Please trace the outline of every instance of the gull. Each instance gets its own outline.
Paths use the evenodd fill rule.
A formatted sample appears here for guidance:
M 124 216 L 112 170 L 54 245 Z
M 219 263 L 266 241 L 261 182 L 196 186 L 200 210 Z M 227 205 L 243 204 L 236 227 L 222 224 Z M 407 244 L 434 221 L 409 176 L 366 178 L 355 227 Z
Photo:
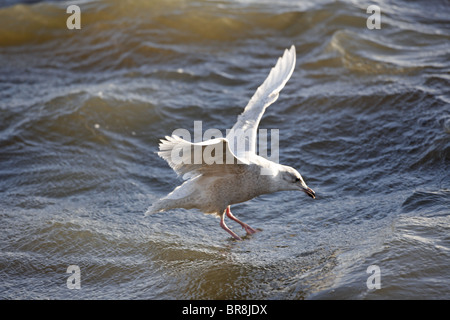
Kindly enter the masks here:
M 168 136 L 160 140 L 158 155 L 165 160 L 174 171 L 185 180 L 184 182 L 165 197 L 159 200 L 149 207 L 145 216 L 177 208 L 192 209 L 198 209 L 204 213 L 217 215 L 220 219 L 220 226 L 237 240 L 243 240 L 225 224 L 225 216 L 241 225 L 247 234 L 253 234 L 259 231 L 242 222 L 231 213 L 230 206 L 247 201 L 261 195 L 280 191 L 299 190 L 304 192 L 314 200 L 315 192 L 307 186 L 299 172 L 292 167 L 276 163 L 256 154 L 257 128 L 266 108 L 277 100 L 280 92 L 291 76 L 295 68 L 296 58 L 295 46 L 285 50 L 283 56 L 279 58 L 266 79 L 254 94 L 232 128 L 228 130 L 225 138 L 216 138 L 200 142 L 192 143 L 176 135 Z

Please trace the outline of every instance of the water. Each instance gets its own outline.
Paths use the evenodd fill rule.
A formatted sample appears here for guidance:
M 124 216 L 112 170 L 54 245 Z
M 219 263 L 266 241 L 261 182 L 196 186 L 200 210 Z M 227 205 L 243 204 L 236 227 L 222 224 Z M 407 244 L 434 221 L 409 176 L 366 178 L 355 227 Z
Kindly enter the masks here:
M 55 1 L 29 4 L 7 1 L 0 9 L 0 298 L 7 299 L 450 299 L 450 224 L 450 41 L 450 7 L 447 1 L 408 2 L 380 1 L 381 29 L 369 30 L 366 26 L 368 2 L 347 1 L 285 2 L 275 5 L 268 1 L 111 1 L 80 1 L 82 30 L 67 30 L 66 25 L 68 3 Z M 159 139 L 180 127 L 193 131 L 194 121 L 202 120 L 203 130 L 214 128 L 224 131 L 231 127 L 253 93 L 286 47 L 297 45 L 297 67 L 277 102 L 267 110 L 260 127 L 280 130 L 280 162 L 297 168 L 318 197 L 315 201 L 300 192 L 283 192 L 263 196 L 232 207 L 234 215 L 262 231 L 237 243 L 220 228 L 218 219 L 192 210 L 176 210 L 143 218 L 148 206 L 180 183 L 173 171 L 155 153 Z M 80 267 L 81 290 L 68 290 L 66 269 L 72 264 Z M 367 289 L 368 266 L 380 267 L 381 289 Z M 241 236 L 245 235 L 236 223 L 228 223 Z

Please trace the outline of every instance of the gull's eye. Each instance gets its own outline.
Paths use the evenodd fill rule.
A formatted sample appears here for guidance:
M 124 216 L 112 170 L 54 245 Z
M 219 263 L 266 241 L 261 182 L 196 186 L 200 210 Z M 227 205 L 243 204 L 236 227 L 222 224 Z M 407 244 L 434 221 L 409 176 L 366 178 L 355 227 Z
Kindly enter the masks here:
M 295 182 L 299 182 L 300 180 L 300 178 L 298 177 L 296 177 Z

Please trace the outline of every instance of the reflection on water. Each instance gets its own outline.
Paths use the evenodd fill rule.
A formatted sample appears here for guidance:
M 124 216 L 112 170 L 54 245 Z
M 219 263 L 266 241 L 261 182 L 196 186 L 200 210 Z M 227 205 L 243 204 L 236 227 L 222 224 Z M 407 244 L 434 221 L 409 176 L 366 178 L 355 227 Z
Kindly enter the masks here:
M 0 242 L 1 298 L 22 299 L 319 299 L 448 298 L 449 224 L 449 64 L 449 8 L 439 1 L 422 4 L 381 2 L 382 20 L 380 31 L 366 28 L 366 5 L 349 1 L 289 2 L 273 3 L 249 1 L 143 1 L 98 0 L 81 2 L 82 30 L 66 29 L 66 6 L 57 1 L 41 1 L 33 5 L 11 1 L 0 8 L 0 171 Z M 292 78 L 262 119 L 261 128 L 280 129 L 280 162 L 299 169 L 317 195 L 315 202 L 296 192 L 279 192 L 234 206 L 233 214 L 262 231 L 235 242 L 220 228 L 218 219 L 195 211 L 177 210 L 144 218 L 143 214 L 152 202 L 171 191 L 179 182 L 171 169 L 155 154 L 159 140 L 179 127 L 192 131 L 194 121 L 202 120 L 202 128 L 229 129 L 280 54 L 293 43 L 297 49 L 297 65 Z M 68 265 L 80 266 L 82 286 L 80 290 L 67 290 Z M 369 265 L 381 267 L 381 290 L 368 290 L 366 286 Z M 240 226 L 231 222 L 227 224 L 242 237 Z

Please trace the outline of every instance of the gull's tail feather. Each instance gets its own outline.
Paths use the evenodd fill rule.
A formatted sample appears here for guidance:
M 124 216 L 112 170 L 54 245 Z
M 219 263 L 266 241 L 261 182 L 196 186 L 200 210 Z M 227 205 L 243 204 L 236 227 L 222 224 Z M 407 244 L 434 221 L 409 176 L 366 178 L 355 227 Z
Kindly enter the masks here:
M 149 216 L 149 215 L 157 213 L 166 211 L 177 207 L 174 204 L 174 200 L 165 198 L 163 198 L 152 204 L 153 205 L 149 207 L 145 213 L 145 216 Z
M 197 194 L 197 195 L 201 194 L 201 190 L 198 189 L 197 183 L 200 176 L 196 177 L 186 181 L 181 185 L 175 188 L 173 191 L 163 198 L 160 199 L 153 203 L 153 205 L 149 207 L 145 214 L 145 216 L 160 212 L 167 211 L 171 209 L 178 208 L 184 208 L 189 209 L 195 207 L 196 203 L 199 198 L 198 196 L 191 197 Z
M 156 213 L 160 212 L 165 211 L 165 207 L 163 203 L 164 202 L 160 200 L 151 205 L 145 213 L 145 217 L 146 216 Z

